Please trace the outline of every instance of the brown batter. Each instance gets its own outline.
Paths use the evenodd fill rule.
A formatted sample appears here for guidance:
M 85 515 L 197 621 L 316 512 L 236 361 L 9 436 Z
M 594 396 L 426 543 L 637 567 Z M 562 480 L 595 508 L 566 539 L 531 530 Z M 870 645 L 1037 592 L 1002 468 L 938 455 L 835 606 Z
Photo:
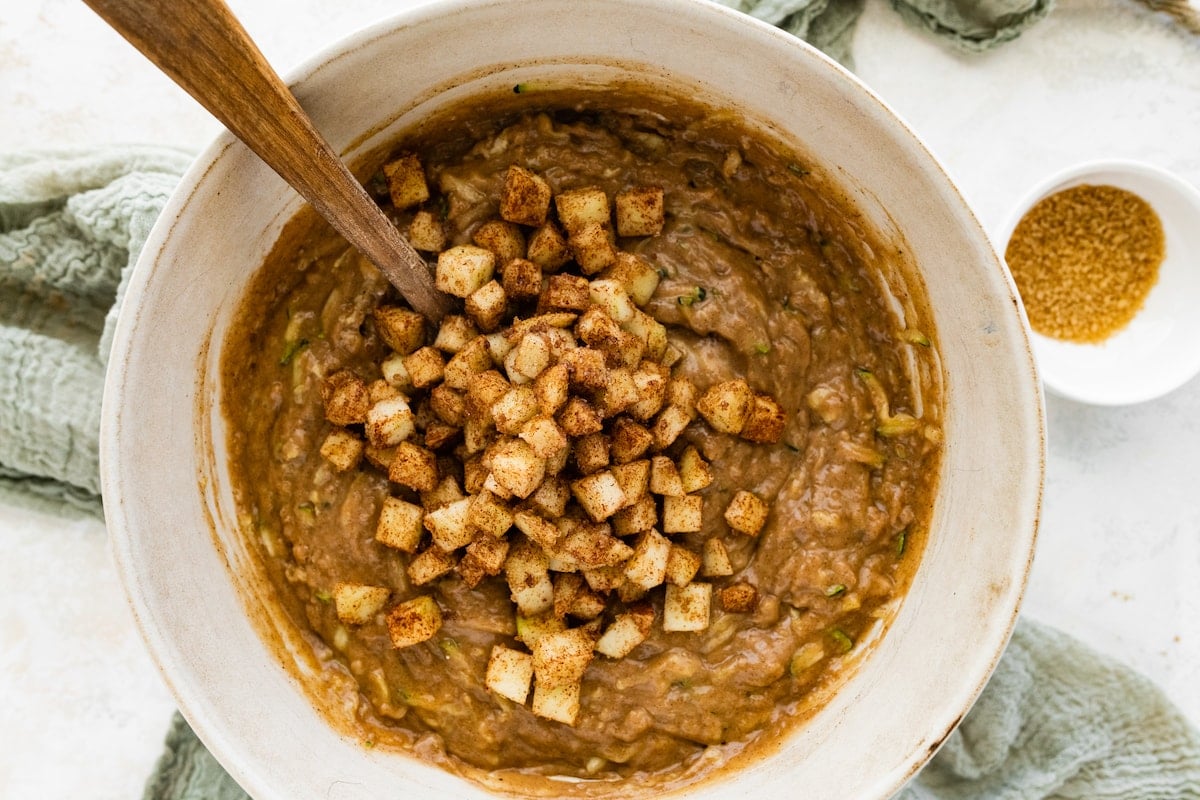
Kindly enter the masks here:
M 240 503 L 285 609 L 331 649 L 328 669 L 347 671 L 362 688 L 357 719 L 367 743 L 398 743 L 455 769 L 663 780 L 707 751 L 706 772 L 756 736 L 794 724 L 812 693 L 828 685 L 900 598 L 923 544 L 937 476 L 940 403 L 937 386 L 921 386 L 923 402 L 915 403 L 905 360 L 929 358 L 931 332 L 900 331 L 879 287 L 879 248 L 856 215 L 812 168 L 754 134 L 681 103 L 605 102 L 628 112 L 554 104 L 501 117 L 465 115 L 402 143 L 422 156 L 434 196 L 423 206 L 443 214 L 449 246 L 467 242 L 481 223 L 496 217 L 501 183 L 510 164 L 542 174 L 556 191 L 598 185 L 611 196 L 632 185 L 664 186 L 667 222 L 661 235 L 620 242 L 657 267 L 662 278 L 646 310 L 668 327 L 671 343 L 685 354 L 673 369 L 703 387 L 737 376 L 781 402 L 788 422 L 780 444 L 757 444 L 693 423 L 669 452 L 693 444 L 711 464 L 716 480 L 706 489 L 703 531 L 674 537 L 698 551 L 710 536 L 724 539 L 735 574 L 714 580 L 715 588 L 746 581 L 758 589 L 758 603 L 750 613 L 728 613 L 715 604 L 709 628 L 697 633 L 666 633 L 657 627 L 627 658 L 594 660 L 583 678 L 581 711 L 574 727 L 546 720 L 487 691 L 483 676 L 492 646 L 514 642 L 514 612 L 503 577 L 484 579 L 474 590 L 453 574 L 431 585 L 445 624 L 430 641 L 396 650 L 381 617 L 358 627 L 340 623 L 329 599 L 335 583 L 350 581 L 390 588 L 393 602 L 425 593 L 410 585 L 407 555 L 374 540 L 382 499 L 406 494 L 370 462 L 338 474 L 317 452 L 333 426 L 323 416 L 321 381 L 343 368 L 373 379 L 389 352 L 374 330 L 371 309 L 397 298 L 377 272 L 323 226 L 275 251 L 246 303 L 226 349 L 224 410 L 230 421 L 232 466 Z M 768 524 L 757 538 L 732 533 L 720 514 L 739 488 L 769 501 Z M 918 413 L 918 423 L 887 429 L 883 421 Z M 404 230 L 413 213 L 390 211 Z M 440 466 L 454 470 L 450 447 Z

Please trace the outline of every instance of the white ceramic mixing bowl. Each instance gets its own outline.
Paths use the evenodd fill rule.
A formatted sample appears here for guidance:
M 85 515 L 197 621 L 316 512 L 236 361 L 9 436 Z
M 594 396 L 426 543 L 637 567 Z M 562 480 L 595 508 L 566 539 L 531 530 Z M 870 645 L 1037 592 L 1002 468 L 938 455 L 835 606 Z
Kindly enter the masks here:
M 907 127 L 874 95 L 833 62 L 785 33 L 720 6 L 685 0 L 458 0 L 416 10 L 362 32 L 319 55 L 290 78 L 300 100 L 347 162 L 383 146 L 419 117 L 481 92 L 506 91 L 519 82 L 554 79 L 599 85 L 632 77 L 659 83 L 769 124 L 841 182 L 870 224 L 919 263 L 935 317 L 945 386 L 945 449 L 933 525 L 921 566 L 888 634 L 826 707 L 779 742 L 774 754 L 688 790 L 691 798 L 791 797 L 801 787 L 806 798 L 885 798 L 927 760 L 981 691 L 1011 632 L 1033 551 L 1042 485 L 1043 414 L 1029 343 L 1011 281 L 976 219 L 942 168 Z M 261 635 L 265 623 L 296 644 L 254 573 L 254 555 L 237 533 L 237 514 L 224 466 L 226 426 L 219 412 L 221 344 L 246 283 L 300 203 L 295 194 L 228 134 L 207 149 L 184 179 L 151 236 L 128 286 L 108 374 L 102 430 L 103 491 L 115 556 L 140 630 L 186 717 L 222 764 L 258 799 L 491 797 L 485 790 L 412 758 L 365 748 L 328 725 Z

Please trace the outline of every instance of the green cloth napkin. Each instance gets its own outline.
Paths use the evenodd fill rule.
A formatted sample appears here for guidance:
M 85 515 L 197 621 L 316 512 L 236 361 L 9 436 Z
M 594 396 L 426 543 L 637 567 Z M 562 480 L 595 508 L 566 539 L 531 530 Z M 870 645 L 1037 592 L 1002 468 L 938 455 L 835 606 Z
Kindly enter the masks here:
M 1013 39 L 1048 13 L 1056 0 L 891 0 L 891 6 L 909 22 L 927 29 L 958 49 L 969 52 L 980 52 Z M 856 23 L 866 0 L 716 0 L 720 3 L 780 27 L 809 42 L 843 64 L 851 65 L 851 42 Z
M 167 197 L 190 162 L 190 156 L 166 148 L 115 149 L 102 153 L 83 151 L 0 156 L 0 366 L 0 498 L 57 509 L 99 513 L 98 428 L 104 369 L 119 290 Z
M 105 363 L 120 290 L 153 222 L 190 159 L 168 148 L 128 148 L 0 157 L 0 499 L 71 513 L 102 514 L 98 493 L 98 419 Z M 969 798 L 1200 798 L 1200 735 L 1147 679 L 1092 651 L 1063 633 L 1022 618 L 997 669 L 977 703 L 926 768 L 897 796 L 902 800 L 954 800 Z M 1047 11 L 1051 1 L 990 0 L 979 4 L 941 0 L 892 1 L 899 12 L 966 50 L 982 49 L 1012 38 Z M 247 797 L 176 714 L 162 756 L 146 787 L 144 800 L 243 800 Z M 843 60 L 863 0 L 737 0 L 727 3 L 807 38 Z

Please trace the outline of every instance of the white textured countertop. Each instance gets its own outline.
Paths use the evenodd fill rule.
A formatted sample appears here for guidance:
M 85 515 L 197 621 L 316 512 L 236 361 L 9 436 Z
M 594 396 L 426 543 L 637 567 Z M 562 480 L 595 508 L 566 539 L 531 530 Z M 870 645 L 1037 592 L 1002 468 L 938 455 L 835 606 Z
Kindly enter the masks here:
M 1063 0 L 1051 16 L 1016 41 L 984 56 L 964 56 L 902 23 L 884 2 L 870 2 L 855 39 L 858 74 L 911 123 L 949 170 L 989 230 L 997 230 L 1019 198 L 1049 173 L 1087 159 L 1121 157 L 1153 162 L 1200 186 L 1200 40 L 1122 0 Z M 1043 525 L 1024 613 L 1062 628 L 1145 673 L 1200 725 L 1200 380 L 1163 399 L 1137 407 L 1104 409 L 1048 397 L 1049 456 Z M 0 505 L 0 702 L 0 798 L 137 798 L 156 758 L 173 704 L 135 631 L 98 522 L 63 520 Z M 79 0 L 20 0 L 0 12 L 0 150 L 84 146 L 112 142 L 151 142 L 198 150 L 219 131 L 216 122 L 106 27 Z M 284 72 L 322 45 L 411 3 L 402 1 L 228 0 L 273 63 Z

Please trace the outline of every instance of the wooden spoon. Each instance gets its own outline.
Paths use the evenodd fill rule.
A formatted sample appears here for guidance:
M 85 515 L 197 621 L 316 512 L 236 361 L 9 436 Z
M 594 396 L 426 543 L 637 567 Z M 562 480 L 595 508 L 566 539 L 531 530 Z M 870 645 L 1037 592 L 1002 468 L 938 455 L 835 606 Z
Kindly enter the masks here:
M 436 290 L 430 267 L 383 214 L 312 123 L 223 0 L 84 0 L 96 13 L 198 101 L 310 203 L 338 232 L 375 264 L 412 307 L 436 323 L 450 310 L 450 298 Z

